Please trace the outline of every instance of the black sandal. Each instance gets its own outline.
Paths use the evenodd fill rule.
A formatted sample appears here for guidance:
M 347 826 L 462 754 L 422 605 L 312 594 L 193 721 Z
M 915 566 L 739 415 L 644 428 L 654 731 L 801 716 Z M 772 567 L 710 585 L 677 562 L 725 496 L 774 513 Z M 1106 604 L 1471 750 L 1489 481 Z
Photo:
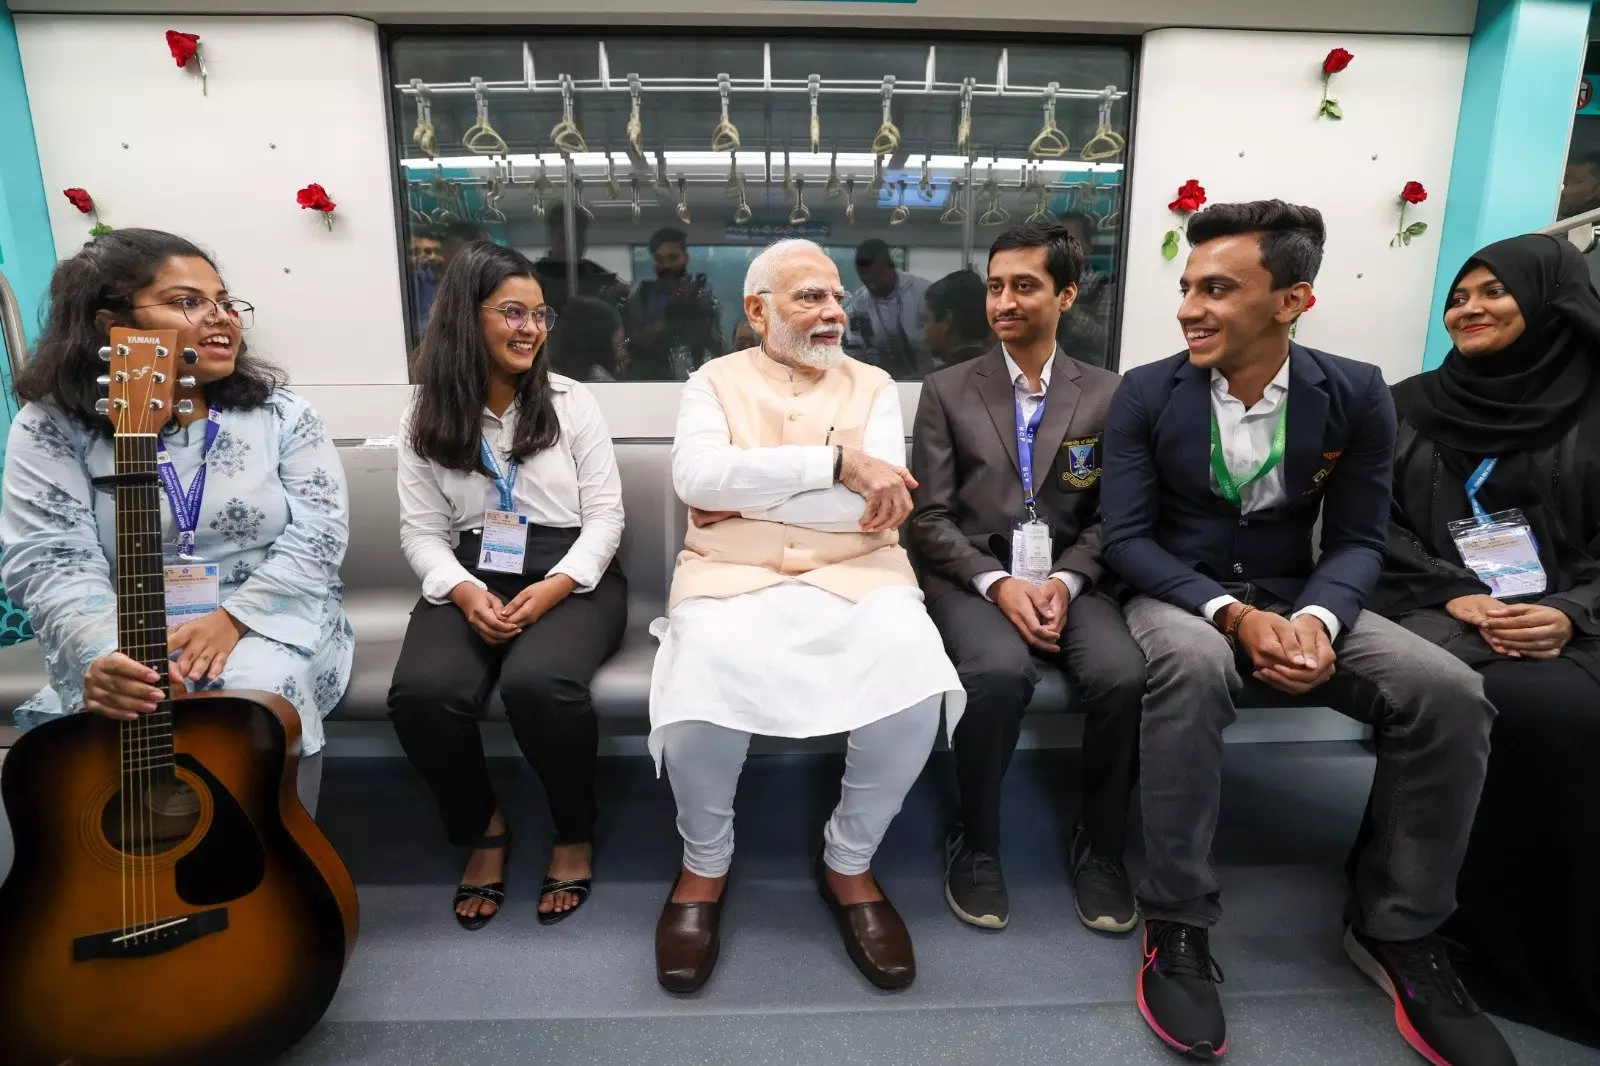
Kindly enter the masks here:
M 452 912 L 463 929 L 471 931 L 481 929 L 503 909 L 505 881 L 501 880 L 485 885 L 477 885 L 466 883 L 459 884 L 452 903 Z M 504 849 L 503 863 L 509 863 L 510 831 L 494 835 L 481 837 L 473 846 L 473 851 L 499 847 Z M 480 914 L 470 917 L 461 914 L 455 909 L 463 900 L 480 899 L 494 904 L 496 909 L 487 915 Z
M 579 879 L 557 880 L 546 876 L 541 887 L 541 898 L 559 892 L 568 892 L 578 897 L 578 902 L 568 909 L 561 911 L 539 912 L 537 916 L 538 923 L 542 925 L 553 925 L 573 915 L 580 909 L 590 896 L 592 877 Z

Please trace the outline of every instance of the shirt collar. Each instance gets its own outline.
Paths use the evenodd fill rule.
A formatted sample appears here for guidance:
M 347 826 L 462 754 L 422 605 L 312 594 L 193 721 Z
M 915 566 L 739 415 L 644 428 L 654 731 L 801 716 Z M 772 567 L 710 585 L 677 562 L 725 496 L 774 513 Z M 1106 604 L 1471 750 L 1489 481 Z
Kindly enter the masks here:
M 1286 357 L 1276 375 L 1267 385 L 1263 395 L 1274 398 L 1287 393 L 1290 373 L 1290 359 Z M 1211 385 L 1213 392 L 1220 396 L 1228 396 L 1227 378 L 1214 367 L 1211 371 Z
M 1027 389 L 1026 377 L 1019 366 L 1010 355 L 1002 341 L 1001 348 L 1003 357 L 1010 379 L 1014 386 Z M 1046 361 L 1040 373 L 1040 393 L 1048 392 L 1055 354 L 1054 350 L 1051 355 Z

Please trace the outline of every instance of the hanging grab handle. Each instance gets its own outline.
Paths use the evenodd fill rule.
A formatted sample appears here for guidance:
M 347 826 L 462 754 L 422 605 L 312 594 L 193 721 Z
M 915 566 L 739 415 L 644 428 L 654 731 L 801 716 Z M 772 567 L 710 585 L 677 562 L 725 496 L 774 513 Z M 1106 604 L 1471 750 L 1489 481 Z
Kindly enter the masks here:
M 874 137 L 871 148 L 873 153 L 880 156 L 892 155 L 899 147 L 901 138 L 899 130 L 892 121 L 892 100 L 895 79 L 893 75 L 886 75 L 882 86 L 882 122 Z
M 809 119 L 809 126 L 810 148 L 812 154 L 820 154 L 820 122 L 818 109 L 820 90 L 820 75 L 813 74 L 808 77 L 809 104 L 810 108 Z
M 959 154 L 970 158 L 972 99 L 976 79 L 969 77 L 963 79 L 960 95 L 960 119 L 957 132 L 957 150 Z
M 736 151 L 741 145 L 739 132 L 731 122 L 729 112 L 729 101 L 731 89 L 731 79 L 727 73 L 718 73 L 718 81 L 721 104 L 720 120 L 713 132 L 711 144 L 711 151 Z
M 431 103 L 427 86 L 420 78 L 412 78 L 411 84 L 415 92 L 417 105 L 417 118 L 412 137 L 418 148 L 430 159 L 439 156 L 435 129 L 431 117 Z
M 568 75 L 563 73 L 559 77 L 563 111 L 563 117 L 551 131 L 551 139 L 558 151 L 569 155 L 587 152 L 587 144 L 573 117 L 573 79 Z
M 1055 117 L 1056 97 L 1059 87 L 1059 82 L 1049 82 L 1045 90 L 1044 97 L 1044 123 L 1041 130 L 1029 145 L 1028 154 L 1039 157 L 1058 158 L 1066 154 L 1070 146 L 1067 138 L 1057 125 Z
M 499 155 L 507 153 L 507 143 L 489 122 L 484 82 L 481 78 L 473 77 L 472 81 L 476 110 L 476 120 L 463 137 L 462 146 L 474 154 L 483 155 Z
M 626 136 L 638 157 L 643 158 L 641 103 L 642 86 L 640 75 L 631 72 L 628 77 L 630 100 L 630 113 L 626 127 Z
M 1113 129 L 1111 123 L 1112 104 L 1116 90 L 1115 86 L 1107 86 L 1101 93 L 1096 133 L 1081 151 L 1082 160 L 1093 162 L 1112 158 L 1122 153 L 1125 147 L 1125 138 Z

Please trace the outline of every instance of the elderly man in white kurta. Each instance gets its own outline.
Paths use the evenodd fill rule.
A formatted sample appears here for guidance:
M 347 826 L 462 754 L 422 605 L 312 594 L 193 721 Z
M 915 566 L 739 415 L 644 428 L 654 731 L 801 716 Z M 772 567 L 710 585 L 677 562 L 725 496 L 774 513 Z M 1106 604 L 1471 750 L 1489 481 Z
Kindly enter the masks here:
M 650 749 L 672 784 L 684 846 L 682 869 L 657 927 L 658 978 L 671 991 L 694 991 L 707 981 L 716 962 L 721 901 L 734 848 L 732 803 L 751 734 L 798 738 L 850 733 L 840 801 L 825 829 L 815 872 L 819 890 L 836 917 L 848 954 L 870 981 L 889 990 L 909 986 L 916 973 L 906 926 L 871 876 L 870 860 L 925 762 L 937 733 L 941 700 L 952 730 L 964 703 L 963 689 L 930 618 L 896 530 L 912 509 L 897 389 L 883 371 L 844 356 L 844 294 L 834 263 L 812 242 L 791 239 L 769 247 L 752 263 L 745 284 L 745 311 L 762 344 L 709 362 L 684 386 L 673 452 L 674 489 L 691 510 L 692 524 L 674 573 L 667 616 L 651 628 L 661 641 L 652 679 Z

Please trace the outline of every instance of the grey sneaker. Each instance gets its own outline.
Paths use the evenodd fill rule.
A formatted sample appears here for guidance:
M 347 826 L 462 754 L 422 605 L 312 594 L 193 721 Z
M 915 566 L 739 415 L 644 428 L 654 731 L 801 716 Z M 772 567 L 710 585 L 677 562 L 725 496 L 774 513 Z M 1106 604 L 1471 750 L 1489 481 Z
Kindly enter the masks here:
M 1131 882 L 1121 859 L 1093 853 L 1085 828 L 1080 826 L 1075 829 L 1071 847 L 1071 856 L 1077 915 L 1084 925 L 1094 930 L 1122 933 L 1130 931 L 1137 924 L 1138 916 Z
M 952 829 L 946 839 L 946 871 L 945 896 L 948 904 L 957 917 L 974 926 L 997 930 L 1005 928 L 1009 919 L 1009 901 L 999 862 L 995 857 L 969 848 L 960 829 Z

